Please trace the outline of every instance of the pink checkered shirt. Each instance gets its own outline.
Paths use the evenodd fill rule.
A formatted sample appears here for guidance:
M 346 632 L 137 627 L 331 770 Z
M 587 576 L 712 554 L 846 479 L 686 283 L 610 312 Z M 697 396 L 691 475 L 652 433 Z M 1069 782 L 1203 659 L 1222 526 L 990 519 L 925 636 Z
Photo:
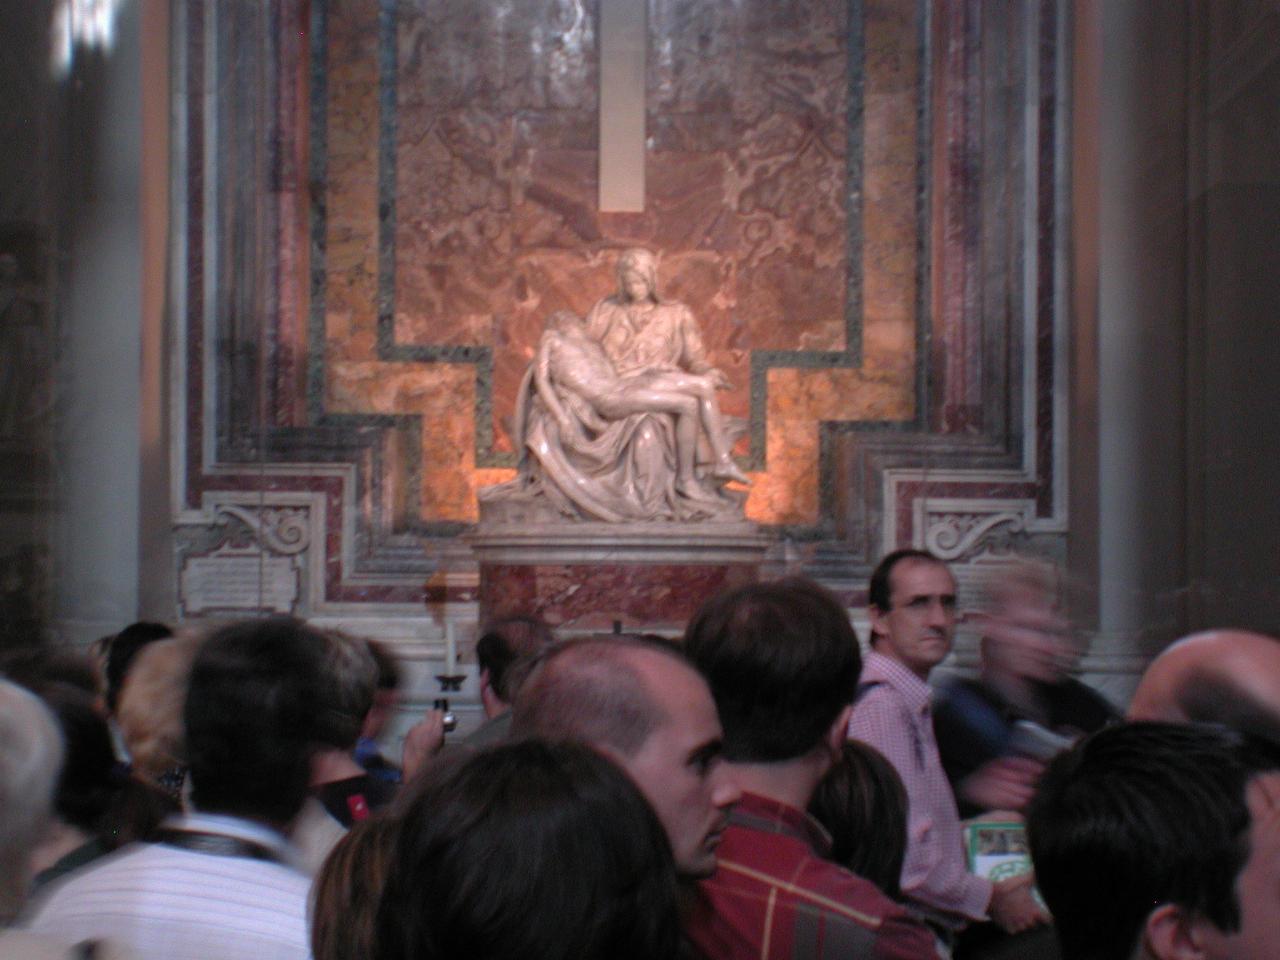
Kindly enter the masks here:
M 984 920 L 993 889 L 990 881 L 968 872 L 964 854 L 963 837 L 954 796 L 942 767 L 934 735 L 930 703 L 931 687 L 903 665 L 873 650 L 864 661 L 858 696 L 849 726 L 849 736 L 874 746 L 893 764 L 902 779 L 908 798 L 908 842 L 901 880 L 903 895 L 926 909 L 929 914 L 957 929 L 970 920 Z

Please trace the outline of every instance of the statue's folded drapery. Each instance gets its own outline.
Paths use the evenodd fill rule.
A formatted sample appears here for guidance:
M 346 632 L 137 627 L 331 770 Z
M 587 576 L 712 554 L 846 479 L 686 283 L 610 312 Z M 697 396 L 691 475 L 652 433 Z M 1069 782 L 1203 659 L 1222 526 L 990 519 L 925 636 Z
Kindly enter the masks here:
M 522 462 L 516 479 L 481 492 L 485 500 L 527 500 L 532 503 L 546 500 L 562 517 L 609 522 L 724 520 L 742 519 L 741 498 L 720 497 L 719 501 L 690 500 L 675 489 L 675 433 L 672 415 L 659 413 L 634 414 L 619 420 L 605 421 L 579 396 L 566 392 L 558 397 L 570 418 L 573 429 L 564 432 L 547 404 L 539 397 L 531 366 L 520 388 L 516 411 L 516 438 Z M 734 420 L 735 433 L 741 433 L 743 424 Z

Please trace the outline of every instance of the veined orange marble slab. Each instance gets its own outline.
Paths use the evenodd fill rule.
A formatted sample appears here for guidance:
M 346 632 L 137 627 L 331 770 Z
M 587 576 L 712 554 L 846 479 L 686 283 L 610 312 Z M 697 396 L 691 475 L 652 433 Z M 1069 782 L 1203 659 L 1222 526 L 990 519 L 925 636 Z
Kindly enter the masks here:
M 564 307 L 582 313 L 614 288 L 614 262 L 621 247 L 644 244 L 660 252 L 662 293 L 691 304 L 713 358 L 735 383 L 721 405 L 731 415 L 748 416 L 750 359 L 753 350 L 832 352 L 848 351 L 846 221 L 849 75 L 846 0 L 780 5 L 770 0 L 720 4 L 676 0 L 653 15 L 648 88 L 650 150 L 645 213 L 600 215 L 595 209 L 596 84 L 594 2 L 561 2 L 551 23 L 544 4 L 478 4 L 471 0 L 440 0 L 427 5 L 401 5 L 397 30 L 393 315 L 394 343 L 414 347 L 478 346 L 492 349 L 491 410 L 494 454 L 508 453 L 516 390 L 549 313 Z M 903 419 L 913 416 L 917 294 L 917 32 L 913 0 L 868 0 L 864 5 L 862 240 L 862 310 L 853 327 L 862 336 L 860 368 L 772 369 L 764 408 L 767 469 L 754 475 L 747 515 L 763 523 L 809 524 L 818 518 L 818 423 L 822 420 Z M 477 368 L 467 363 L 390 362 L 377 357 L 380 131 L 378 19 L 377 0 L 345 0 L 329 12 L 326 215 L 326 403 L 332 412 L 422 414 L 421 463 L 390 457 L 393 490 L 417 486 L 422 520 L 475 520 L 475 489 L 512 474 L 476 463 Z

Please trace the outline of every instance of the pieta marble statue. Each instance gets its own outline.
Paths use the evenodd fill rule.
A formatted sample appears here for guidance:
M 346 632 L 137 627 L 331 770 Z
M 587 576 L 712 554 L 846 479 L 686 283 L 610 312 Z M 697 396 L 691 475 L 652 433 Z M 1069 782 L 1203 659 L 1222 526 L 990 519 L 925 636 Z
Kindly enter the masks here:
M 726 484 L 750 482 L 731 456 L 732 445 L 745 429 L 744 420 L 723 416 L 715 391 L 730 387 L 727 378 L 707 360 L 698 323 L 686 304 L 659 297 L 655 257 L 645 249 L 629 249 L 622 254 L 617 266 L 618 292 L 597 302 L 584 319 L 566 310 L 551 315 L 519 391 L 514 422 L 520 469 L 515 480 L 481 490 L 481 517 L 512 521 L 559 519 L 616 523 L 662 521 L 742 521 L 745 493 Z

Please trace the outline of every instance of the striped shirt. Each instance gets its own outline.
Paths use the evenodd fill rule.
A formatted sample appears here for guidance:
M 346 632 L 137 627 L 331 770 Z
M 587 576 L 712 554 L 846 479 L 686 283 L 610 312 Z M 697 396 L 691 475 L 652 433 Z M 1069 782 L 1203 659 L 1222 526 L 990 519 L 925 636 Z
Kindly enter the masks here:
M 256 857 L 224 855 L 159 844 L 133 844 L 55 883 L 39 902 L 26 926 L 33 931 L 71 943 L 98 938 L 110 939 L 143 960 L 305 960 L 309 955 L 307 916 L 308 878 L 290 865 Z M 230 817 L 198 814 L 171 819 L 165 826 L 234 838 L 260 847 L 286 861 L 292 852 L 280 835 L 260 825 Z
M 830 837 L 814 819 L 794 807 L 757 795 L 745 794 L 731 814 L 718 855 L 718 869 L 712 877 L 701 882 L 687 928 L 690 941 L 709 960 L 823 960 L 854 957 L 858 960 L 935 960 L 944 955 L 929 928 L 868 881 L 822 857 L 830 848 Z

